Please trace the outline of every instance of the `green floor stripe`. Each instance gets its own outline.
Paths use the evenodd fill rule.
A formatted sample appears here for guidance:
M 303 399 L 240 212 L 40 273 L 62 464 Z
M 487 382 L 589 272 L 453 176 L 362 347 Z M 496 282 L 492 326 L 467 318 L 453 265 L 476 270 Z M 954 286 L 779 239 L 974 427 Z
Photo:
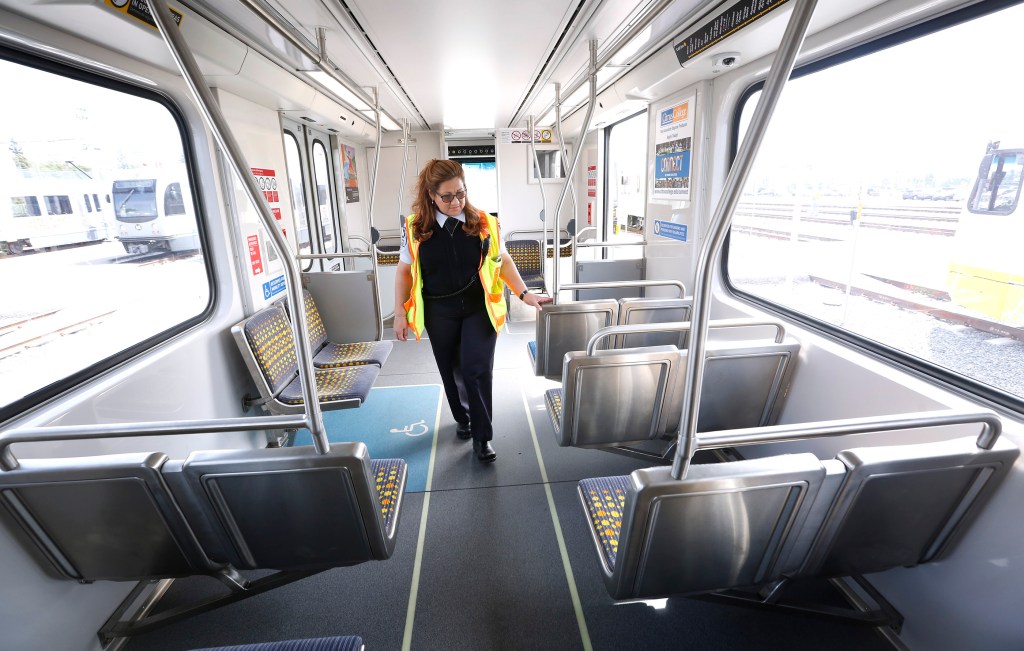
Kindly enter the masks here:
M 419 530 L 412 577 L 407 615 L 402 647 L 403 651 L 409 651 L 411 647 L 412 636 L 421 570 L 432 484 L 433 471 L 435 462 L 442 401 L 444 394 L 442 390 L 439 394 L 434 427 L 434 434 L 432 443 Z
M 578 593 L 576 584 L 565 544 L 555 503 L 551 491 L 530 408 L 525 392 L 521 388 L 521 393 L 535 451 L 551 515 L 565 574 L 578 624 L 584 651 L 589 651 L 593 649 Z

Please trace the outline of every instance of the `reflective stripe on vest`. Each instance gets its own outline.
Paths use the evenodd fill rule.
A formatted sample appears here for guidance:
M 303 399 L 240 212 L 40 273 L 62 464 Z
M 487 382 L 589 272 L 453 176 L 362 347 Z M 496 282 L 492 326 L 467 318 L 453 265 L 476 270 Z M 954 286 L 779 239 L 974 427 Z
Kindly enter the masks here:
M 492 234 L 487 253 L 483 258 L 479 271 L 479 277 L 484 290 L 485 304 L 489 318 L 496 332 L 504 325 L 507 309 L 503 294 L 503 282 L 500 276 L 502 260 L 500 245 L 500 235 L 497 219 L 486 213 L 481 213 L 485 223 L 481 224 L 480 236 L 481 242 Z M 420 270 L 419 243 L 414 237 L 413 225 L 415 214 L 407 216 L 406 227 L 406 240 L 413 260 L 411 265 L 412 283 L 408 300 L 404 304 L 408 325 L 419 341 L 424 328 L 424 308 L 422 290 L 422 276 Z

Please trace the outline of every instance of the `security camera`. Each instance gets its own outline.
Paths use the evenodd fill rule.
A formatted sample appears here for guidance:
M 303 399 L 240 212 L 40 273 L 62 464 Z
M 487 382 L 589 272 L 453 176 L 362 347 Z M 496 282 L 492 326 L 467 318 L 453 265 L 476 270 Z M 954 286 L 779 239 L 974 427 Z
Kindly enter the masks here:
M 712 58 L 712 72 L 719 72 L 734 67 L 739 64 L 741 57 L 739 53 L 733 52 L 723 53 L 717 55 Z

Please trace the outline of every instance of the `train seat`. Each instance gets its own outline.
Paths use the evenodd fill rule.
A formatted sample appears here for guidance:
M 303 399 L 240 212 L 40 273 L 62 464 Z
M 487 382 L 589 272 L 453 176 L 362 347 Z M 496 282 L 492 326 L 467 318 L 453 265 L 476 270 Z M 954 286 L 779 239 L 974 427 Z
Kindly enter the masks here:
M 304 289 L 303 294 L 310 346 L 313 356 L 313 365 L 317 368 L 336 368 L 369 364 L 382 368 L 393 348 L 392 341 L 337 343 L 328 341 L 325 327 L 311 293 Z M 286 299 L 283 303 L 287 311 L 288 304 Z
M 585 350 L 590 337 L 602 328 L 616 324 L 618 316 L 618 301 L 610 299 L 602 299 L 564 303 L 543 305 L 536 319 L 535 339 L 530 348 L 536 375 L 559 381 L 562 376 L 563 359 L 566 353 L 579 350 Z
M 504 242 L 505 247 L 516 266 L 527 289 L 532 290 L 544 290 L 545 286 L 540 253 L 540 244 L 538 240 L 530 239 L 513 239 Z M 510 291 L 506 285 L 505 292 L 506 303 L 509 299 Z
M 672 479 L 670 467 L 640 469 L 627 476 L 584 479 L 578 487 L 608 593 L 617 600 L 711 593 L 776 585 L 795 577 L 842 577 L 935 561 L 946 557 L 1013 465 L 1020 452 L 1012 443 L 997 438 L 988 450 L 974 436 L 933 443 L 851 449 L 824 463 L 807 452 L 717 464 L 691 465 L 683 479 Z M 850 420 L 804 424 L 796 438 L 885 431 L 886 421 L 892 421 L 892 431 L 909 429 L 896 415 L 865 425 Z M 789 433 L 791 425 L 760 428 L 765 441 Z M 728 431 L 698 436 L 698 449 L 717 446 L 707 444 Z M 930 416 L 928 427 L 949 425 L 944 414 Z
M 163 476 L 210 559 L 241 569 L 271 569 L 301 571 L 388 559 L 394 550 L 398 518 L 408 469 L 403 459 L 370 459 L 364 443 L 334 443 L 326 454 L 318 454 L 311 446 L 300 447 L 194 452 L 185 460 L 173 460 L 164 465 Z
M 690 320 L 690 313 L 692 306 L 692 298 L 620 298 L 617 325 L 634 325 L 658 323 L 686 322 Z M 657 332 L 625 334 L 616 338 L 613 348 L 637 348 L 664 345 L 674 345 L 681 350 L 687 347 L 687 331 L 678 332 Z
M 366 648 L 361 637 L 354 636 L 336 636 L 332 637 L 279 641 L 195 649 L 190 651 L 362 651 Z
M 171 460 L 162 452 L 123 453 L 98 456 L 18 460 L 8 446 L 19 439 L 0 438 L 0 503 L 0 511 L 36 553 L 42 567 L 64 578 L 80 581 L 130 581 L 138 583 L 99 632 L 103 641 L 136 634 L 261 593 L 327 569 L 389 558 L 394 551 L 407 474 L 407 463 L 401 459 L 371 459 L 363 443 L 335 444 L 323 455 L 310 447 L 199 451 L 182 460 Z M 141 619 L 121 620 L 154 579 L 194 576 L 213 576 L 230 589 L 224 594 L 178 605 Z M 270 574 L 249 580 L 239 570 L 275 570 Z
M 304 412 L 301 380 L 298 370 L 295 344 L 290 323 L 281 306 L 269 306 L 232 327 L 232 333 L 260 393 L 261 399 L 246 398 L 247 404 L 260 404 L 273 414 L 294 414 Z M 335 409 L 357 407 L 365 401 L 381 369 L 372 363 L 353 366 L 315 370 L 318 397 L 322 409 Z
M 7 511 L 61 576 L 78 581 L 110 580 L 125 581 L 183 576 L 216 571 L 217 565 L 208 558 L 169 492 L 160 471 L 169 458 L 164 453 L 150 452 L 54 459 L 21 459 L 16 469 L 0 471 L 0 495 Z
M 565 354 L 562 384 L 556 395 L 546 396 L 546 405 L 560 446 L 593 447 L 642 456 L 663 456 L 673 444 L 679 428 L 688 351 L 669 345 L 615 350 L 576 351 Z M 790 385 L 799 343 L 786 339 L 782 333 L 773 340 L 733 340 L 709 342 L 705 352 L 705 366 L 698 418 L 698 431 L 706 431 L 765 426 L 776 422 Z M 603 337 L 620 339 L 640 327 L 618 326 L 600 331 L 591 342 Z M 711 323 L 712 328 L 735 325 L 735 320 Z M 687 334 L 689 323 L 672 325 Z M 663 441 L 660 446 L 649 441 Z

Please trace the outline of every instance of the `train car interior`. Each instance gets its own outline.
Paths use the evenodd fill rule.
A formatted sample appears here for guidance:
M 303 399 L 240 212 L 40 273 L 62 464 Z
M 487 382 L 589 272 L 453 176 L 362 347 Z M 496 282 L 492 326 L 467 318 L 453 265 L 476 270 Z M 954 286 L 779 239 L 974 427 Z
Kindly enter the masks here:
M 531 0 L 525 3 L 380 0 L 0 0 L 0 137 L 0 510 L 0 649 L 54 651 L 568 649 L 1024 649 L 1021 501 L 1024 497 L 1024 323 L 1022 82 L 1015 80 L 1024 2 L 1004 0 Z M 478 273 L 495 330 L 491 457 L 450 410 L 429 331 L 405 339 L 403 323 L 416 323 L 419 249 L 410 243 L 421 170 L 436 160 L 459 162 L 466 195 L 433 193 L 444 203 L 471 201 L 484 225 Z M 518 270 L 493 292 L 484 276 L 488 255 Z

